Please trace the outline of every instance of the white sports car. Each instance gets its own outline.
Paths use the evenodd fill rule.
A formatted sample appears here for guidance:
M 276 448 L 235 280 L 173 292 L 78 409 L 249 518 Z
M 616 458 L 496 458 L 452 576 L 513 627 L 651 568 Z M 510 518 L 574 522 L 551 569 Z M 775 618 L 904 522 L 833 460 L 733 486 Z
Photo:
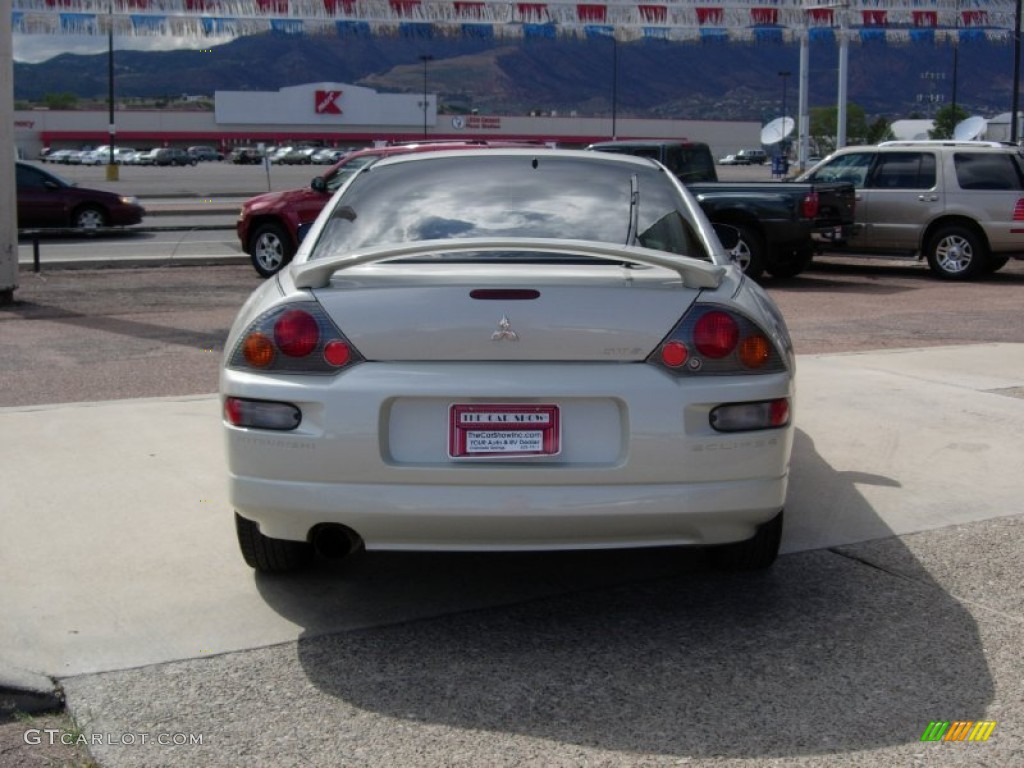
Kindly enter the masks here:
M 337 559 L 358 550 L 532 550 L 710 545 L 717 563 L 736 568 L 767 567 L 778 553 L 792 442 L 794 355 L 784 320 L 764 290 L 741 274 L 691 195 L 664 167 L 651 160 L 613 154 L 536 148 L 435 152 L 384 159 L 360 171 L 341 189 L 312 226 L 292 264 L 257 289 L 238 314 L 227 343 L 220 385 L 233 506 L 242 555 L 258 571 L 296 570 L 320 555 Z

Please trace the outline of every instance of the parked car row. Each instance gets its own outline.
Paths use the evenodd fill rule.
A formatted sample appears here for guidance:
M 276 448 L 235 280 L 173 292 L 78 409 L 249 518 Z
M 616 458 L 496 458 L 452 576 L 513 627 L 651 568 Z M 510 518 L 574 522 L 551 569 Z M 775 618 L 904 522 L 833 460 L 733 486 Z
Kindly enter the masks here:
M 332 165 L 355 148 L 344 148 L 305 146 L 283 146 L 281 147 L 269 147 L 261 149 L 256 147 L 238 147 L 232 150 L 227 159 L 231 162 L 237 164 L 258 164 L 263 162 L 265 158 L 272 164 L 311 164 Z
M 202 161 L 215 161 L 224 160 L 224 155 L 211 146 L 194 146 L 186 148 L 174 147 L 161 147 L 145 150 L 117 146 L 113 147 L 113 162 L 118 165 L 145 165 L 176 166 L 194 165 Z M 96 148 L 79 150 L 65 149 L 46 151 L 40 156 L 40 161 L 45 163 L 71 165 L 105 165 L 111 162 L 111 149 L 108 144 Z

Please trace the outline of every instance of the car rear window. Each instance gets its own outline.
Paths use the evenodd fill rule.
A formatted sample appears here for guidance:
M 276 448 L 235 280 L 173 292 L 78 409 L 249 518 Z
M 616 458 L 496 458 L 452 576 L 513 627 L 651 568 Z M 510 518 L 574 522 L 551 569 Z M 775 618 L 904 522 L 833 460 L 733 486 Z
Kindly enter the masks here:
M 618 244 L 641 244 L 651 248 L 707 259 L 682 199 L 668 176 L 658 167 L 527 154 L 495 157 L 480 153 L 473 156 L 434 157 L 416 162 L 371 167 L 354 179 L 340 199 L 310 257 L 314 259 L 367 247 L 433 239 L 484 237 L 538 237 L 588 240 Z M 634 223 L 631 219 L 631 197 L 634 187 L 638 192 Z
M 954 164 L 960 189 L 969 190 L 1022 190 L 1022 173 L 1021 160 L 1018 155 L 1007 152 L 963 152 L 954 154 Z

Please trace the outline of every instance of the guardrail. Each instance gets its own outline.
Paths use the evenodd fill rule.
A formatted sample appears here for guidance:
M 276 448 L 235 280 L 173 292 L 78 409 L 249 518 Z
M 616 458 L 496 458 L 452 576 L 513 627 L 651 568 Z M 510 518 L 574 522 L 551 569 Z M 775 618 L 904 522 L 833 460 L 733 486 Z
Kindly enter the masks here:
M 228 230 L 232 231 L 236 228 L 233 224 L 226 224 L 147 226 L 79 228 L 65 227 L 22 229 L 17 230 L 19 242 L 25 239 L 30 239 L 32 243 L 33 255 L 33 272 L 39 273 L 41 269 L 40 238 L 45 237 L 64 236 L 92 237 L 105 235 L 109 236 L 114 235 L 122 236 L 131 233 L 182 232 Z

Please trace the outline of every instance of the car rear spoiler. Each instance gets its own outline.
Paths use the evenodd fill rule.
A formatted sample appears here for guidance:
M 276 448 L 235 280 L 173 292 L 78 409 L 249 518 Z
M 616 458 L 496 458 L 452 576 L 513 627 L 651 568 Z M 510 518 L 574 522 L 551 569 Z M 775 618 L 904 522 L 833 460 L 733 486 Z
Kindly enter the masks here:
M 326 287 L 334 273 L 355 266 L 392 259 L 425 256 L 442 253 L 449 254 L 477 252 L 532 251 L 561 256 L 580 256 L 618 262 L 624 261 L 669 269 L 679 275 L 685 288 L 717 288 L 721 283 L 727 268 L 692 258 L 634 246 L 625 246 L 591 241 L 548 238 L 457 238 L 459 239 L 429 240 L 387 245 L 290 265 L 292 279 L 297 288 L 313 289 Z

